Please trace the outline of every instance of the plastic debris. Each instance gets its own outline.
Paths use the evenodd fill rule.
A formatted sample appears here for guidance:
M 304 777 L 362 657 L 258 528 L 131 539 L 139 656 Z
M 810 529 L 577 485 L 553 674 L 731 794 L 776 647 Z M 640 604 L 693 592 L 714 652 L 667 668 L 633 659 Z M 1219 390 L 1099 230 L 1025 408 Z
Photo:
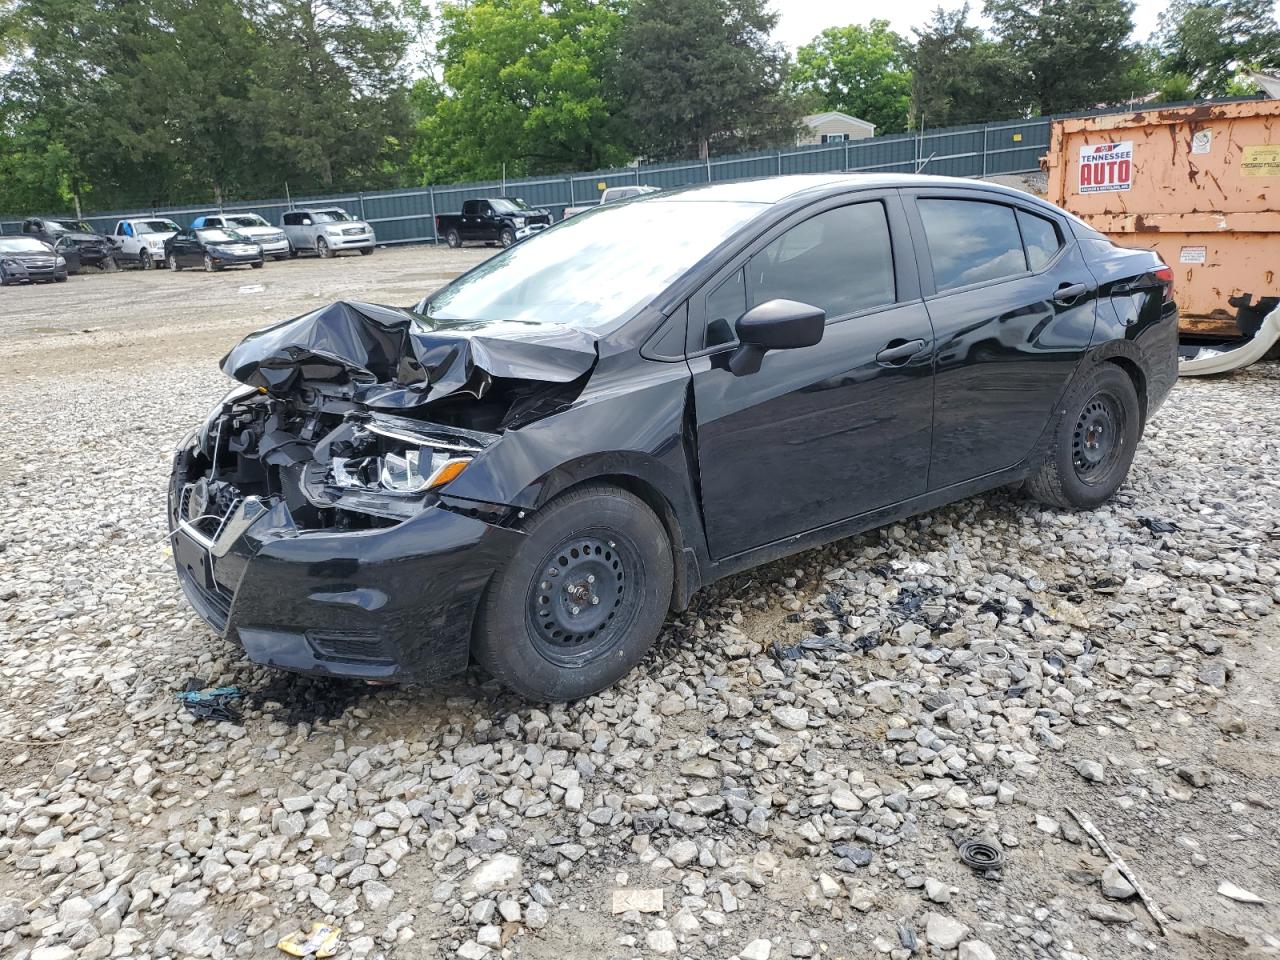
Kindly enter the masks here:
M 1174 522 L 1154 517 L 1147 516 L 1139 517 L 1139 521 L 1142 526 L 1154 533 L 1161 534 L 1172 533 L 1178 531 L 1178 526 Z
M 219 721 L 238 722 L 241 718 L 241 714 L 231 703 L 243 697 L 244 693 L 239 687 L 229 686 L 210 689 L 204 689 L 204 681 L 191 677 L 187 682 L 185 690 L 176 694 L 177 699 L 194 717 Z
M 316 921 L 307 931 L 299 930 L 282 938 L 277 944 L 277 948 L 291 956 L 323 958 L 333 957 L 337 953 L 341 929 L 336 926 Z
M 846 644 L 842 643 L 834 633 L 826 636 L 809 636 L 794 644 L 784 647 L 775 640 L 769 650 L 776 661 L 783 663 L 804 658 L 807 653 L 830 650 L 836 652 L 847 652 L 849 648 Z

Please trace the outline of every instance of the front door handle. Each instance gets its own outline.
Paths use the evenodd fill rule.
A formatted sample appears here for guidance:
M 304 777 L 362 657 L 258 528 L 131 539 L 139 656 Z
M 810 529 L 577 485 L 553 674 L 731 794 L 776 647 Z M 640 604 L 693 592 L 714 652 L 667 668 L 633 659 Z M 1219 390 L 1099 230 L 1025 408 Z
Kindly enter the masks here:
M 1062 283 L 1055 292 L 1053 296 L 1054 301 L 1060 304 L 1069 305 L 1079 298 L 1087 293 L 1088 289 L 1087 285 L 1083 283 Z
M 924 339 L 917 339 L 905 341 L 899 339 L 892 341 L 876 355 L 876 360 L 879 364 L 889 366 L 900 366 L 905 364 L 910 358 L 924 349 L 926 345 Z

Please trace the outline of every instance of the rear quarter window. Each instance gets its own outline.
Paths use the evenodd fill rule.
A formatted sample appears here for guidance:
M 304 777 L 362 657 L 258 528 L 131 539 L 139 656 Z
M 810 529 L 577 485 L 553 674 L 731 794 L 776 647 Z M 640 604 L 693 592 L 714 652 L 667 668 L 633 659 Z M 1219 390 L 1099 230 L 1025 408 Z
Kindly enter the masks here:
M 1062 246 L 1062 240 L 1056 224 L 1049 219 L 1018 209 L 1017 218 L 1025 248 L 1029 268 L 1033 271 L 1040 271 L 1053 260 Z

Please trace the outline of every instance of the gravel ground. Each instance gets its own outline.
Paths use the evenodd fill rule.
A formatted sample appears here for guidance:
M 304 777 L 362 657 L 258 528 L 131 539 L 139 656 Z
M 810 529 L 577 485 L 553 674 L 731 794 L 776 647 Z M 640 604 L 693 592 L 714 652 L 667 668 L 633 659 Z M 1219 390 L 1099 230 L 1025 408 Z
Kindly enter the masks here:
M 1266 957 L 1280 948 L 1280 820 L 1272 806 L 1280 785 L 1280 368 L 1267 364 L 1226 380 L 1181 382 L 1142 444 L 1129 483 L 1109 507 L 1082 515 L 1043 510 L 1008 492 L 991 494 L 733 578 L 699 594 L 691 611 L 673 618 L 644 666 L 612 691 L 568 707 L 529 706 L 473 675 L 430 688 L 374 688 L 273 674 L 249 664 L 187 609 L 171 571 L 162 506 L 170 447 L 226 389 L 215 360 L 244 328 L 291 315 L 350 280 L 357 296 L 399 302 L 486 253 L 400 250 L 361 260 L 281 264 L 238 276 L 86 276 L 60 288 L 0 293 L 0 480 L 0 941 L 0 955 L 16 960 L 276 956 L 280 936 L 324 919 L 342 926 L 341 957 L 714 958 L 1001 958 Z M 173 699 L 189 677 L 248 691 L 239 723 L 196 720 Z M 1165 937 L 1067 811 L 1091 817 L 1169 919 Z M 979 874 L 958 861 L 958 840 L 997 842 L 1006 860 L 998 874 Z

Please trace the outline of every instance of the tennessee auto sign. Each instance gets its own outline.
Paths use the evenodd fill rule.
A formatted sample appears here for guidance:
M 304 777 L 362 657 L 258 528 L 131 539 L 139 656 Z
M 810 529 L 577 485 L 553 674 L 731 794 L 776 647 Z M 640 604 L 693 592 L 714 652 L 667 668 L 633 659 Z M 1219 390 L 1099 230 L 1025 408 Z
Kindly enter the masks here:
M 1084 146 L 1080 148 L 1079 181 L 1079 192 L 1083 194 L 1131 190 L 1133 147 L 1132 141 L 1126 141 Z

